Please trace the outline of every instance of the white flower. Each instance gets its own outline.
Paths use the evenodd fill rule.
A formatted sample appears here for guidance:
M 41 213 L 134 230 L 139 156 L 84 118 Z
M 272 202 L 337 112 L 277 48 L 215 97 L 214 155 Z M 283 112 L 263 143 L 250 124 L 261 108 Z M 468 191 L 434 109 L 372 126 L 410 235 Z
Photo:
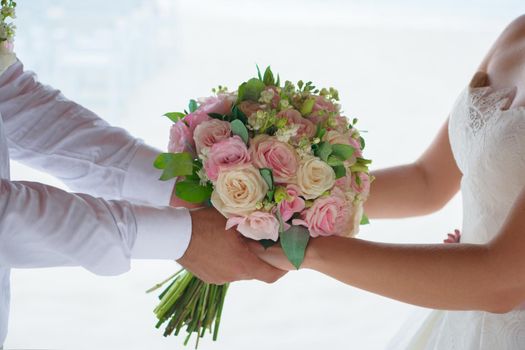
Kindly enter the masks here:
M 214 207 L 226 217 L 247 215 L 257 209 L 257 204 L 262 202 L 268 190 L 268 186 L 256 168 L 251 165 L 243 165 L 238 167 L 226 170 L 220 172 L 216 182 L 216 185 L 212 193 L 211 200 Z
M 297 174 L 297 183 L 305 199 L 314 199 L 320 196 L 325 192 L 331 189 L 335 183 L 335 174 L 333 169 L 325 162 L 315 157 L 311 157 L 300 164 Z

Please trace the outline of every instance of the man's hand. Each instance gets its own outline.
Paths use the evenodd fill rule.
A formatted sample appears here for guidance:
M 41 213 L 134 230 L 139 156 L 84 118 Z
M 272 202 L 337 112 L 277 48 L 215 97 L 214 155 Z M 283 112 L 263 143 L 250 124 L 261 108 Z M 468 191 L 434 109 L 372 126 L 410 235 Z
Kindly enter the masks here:
M 238 280 L 244 280 L 257 279 L 271 284 L 287 273 L 266 263 L 249 250 L 245 239 L 234 230 L 225 230 L 226 220 L 220 213 L 213 208 L 191 211 L 192 221 L 192 237 L 188 248 L 183 257 L 178 260 L 180 264 L 204 281 L 213 284 L 222 284 Z

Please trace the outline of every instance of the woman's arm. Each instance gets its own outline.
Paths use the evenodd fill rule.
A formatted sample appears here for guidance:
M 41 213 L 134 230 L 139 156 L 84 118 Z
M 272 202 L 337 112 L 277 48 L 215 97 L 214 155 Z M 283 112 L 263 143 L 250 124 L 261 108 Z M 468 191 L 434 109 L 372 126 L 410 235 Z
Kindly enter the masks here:
M 398 218 L 423 215 L 437 211 L 445 205 L 459 189 L 460 180 L 462 175 L 457 166 L 452 153 L 449 141 L 447 121 L 440 130 L 432 144 L 417 161 L 411 164 L 389 168 L 373 172 L 376 178 L 371 188 L 370 196 L 365 205 L 365 211 L 370 218 Z
M 499 234 L 493 241 L 484 245 L 461 244 L 425 245 L 393 244 L 378 243 L 339 237 L 326 237 L 313 239 L 310 243 L 303 266 L 323 273 L 343 282 L 368 291 L 405 302 L 435 309 L 464 310 L 482 310 L 499 313 L 510 311 L 525 300 L 525 188 L 518 197 Z M 264 260 L 283 269 L 293 269 L 278 246 L 263 250 L 256 244 L 250 247 Z

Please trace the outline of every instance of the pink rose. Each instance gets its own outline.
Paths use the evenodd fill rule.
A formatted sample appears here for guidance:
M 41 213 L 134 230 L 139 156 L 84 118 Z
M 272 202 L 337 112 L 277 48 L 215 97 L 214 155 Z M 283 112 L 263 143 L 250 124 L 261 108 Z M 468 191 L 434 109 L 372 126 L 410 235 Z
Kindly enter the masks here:
M 239 104 L 239 108 L 243 113 L 246 117 L 250 117 L 250 116 L 258 111 L 263 109 L 262 107 L 259 103 L 246 100 L 248 101 L 244 101 Z
M 289 184 L 286 188 L 286 193 L 288 197 L 281 201 L 278 205 L 278 209 L 284 222 L 288 221 L 292 217 L 294 213 L 298 213 L 304 210 L 305 206 L 305 202 L 300 196 L 300 190 L 297 185 Z
M 178 121 L 177 123 L 173 124 L 170 130 L 170 138 L 168 146 L 168 151 L 174 153 L 184 152 L 188 152 L 195 156 L 195 147 L 190 129 L 183 121 Z
M 200 154 L 203 148 L 214 146 L 213 145 L 218 142 L 224 140 L 230 137 L 231 133 L 231 126 L 229 122 L 224 121 L 217 119 L 212 119 L 202 123 L 196 127 L 193 136 L 195 143 L 197 152 Z
M 191 132 L 194 133 L 195 129 L 202 123 L 206 121 L 212 120 L 212 118 L 208 116 L 208 114 L 198 110 L 194 112 L 189 114 L 184 117 L 183 121 L 188 125 Z
M 226 229 L 229 229 L 237 225 L 237 230 L 245 237 L 256 240 L 269 239 L 277 242 L 279 235 L 279 223 L 273 214 L 261 211 L 255 211 L 245 217 L 232 217 L 228 219 Z
M 330 114 L 337 112 L 337 107 L 329 100 L 322 96 L 315 96 L 315 102 L 313 106 L 312 111 L 308 117 L 314 124 L 323 124 L 327 119 Z
M 235 96 L 227 94 L 220 94 L 217 96 L 213 96 L 205 98 L 201 103 L 199 107 L 198 111 L 208 114 L 211 113 L 215 113 L 225 115 L 230 114 L 232 106 L 235 101 Z
M 355 230 L 355 215 L 352 204 L 346 198 L 344 194 L 338 187 L 334 187 L 330 196 L 318 198 L 309 209 L 306 209 L 302 214 L 302 219 L 293 219 L 293 225 L 302 225 L 308 228 L 312 237 L 336 235 L 345 236 L 352 234 Z
M 278 183 L 287 183 L 292 182 L 295 178 L 299 163 L 298 157 L 294 148 L 286 143 L 278 141 L 275 137 L 271 137 L 267 135 L 257 135 L 251 142 L 249 151 L 254 165 L 258 168 L 272 168 L 274 180 Z
M 370 176 L 367 174 L 363 172 L 360 172 L 352 174 L 351 185 L 352 189 L 355 193 L 360 194 L 363 198 L 367 198 L 369 194 L 370 190 Z M 357 179 L 357 178 L 359 178 L 359 185 Z
M 220 170 L 229 168 L 241 164 L 246 164 L 250 162 L 250 158 L 247 147 L 240 137 L 236 135 L 232 137 L 213 144 L 208 155 L 208 157 L 204 164 L 204 167 L 208 178 L 213 181 L 217 180 L 218 175 Z
M 336 180 L 335 186 L 339 188 L 346 193 L 350 192 L 356 194 L 360 194 L 362 199 L 366 199 L 368 197 L 370 190 L 370 179 L 369 175 L 363 172 L 357 172 L 359 173 L 348 174 L 345 176 Z M 357 176 L 360 180 L 358 185 Z
M 302 137 L 306 137 L 310 139 L 313 138 L 316 132 L 316 126 L 309 120 L 301 115 L 300 112 L 294 109 L 288 109 L 280 112 L 275 116 L 278 118 L 283 118 L 287 119 L 289 125 L 295 125 L 299 126 L 295 140 L 301 139 Z

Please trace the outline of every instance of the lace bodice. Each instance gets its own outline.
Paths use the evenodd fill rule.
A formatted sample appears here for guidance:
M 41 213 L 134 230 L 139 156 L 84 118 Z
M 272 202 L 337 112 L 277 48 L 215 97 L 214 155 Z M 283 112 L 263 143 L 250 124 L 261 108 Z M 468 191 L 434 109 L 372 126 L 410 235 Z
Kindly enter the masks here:
M 515 89 L 501 89 L 495 90 L 489 87 L 466 88 L 458 98 L 451 113 L 449 124 L 449 134 L 452 150 L 457 163 L 463 175 L 461 186 L 463 201 L 463 224 L 462 243 L 485 243 L 497 234 L 517 196 L 525 185 L 525 107 L 518 107 L 507 109 L 515 95 Z

